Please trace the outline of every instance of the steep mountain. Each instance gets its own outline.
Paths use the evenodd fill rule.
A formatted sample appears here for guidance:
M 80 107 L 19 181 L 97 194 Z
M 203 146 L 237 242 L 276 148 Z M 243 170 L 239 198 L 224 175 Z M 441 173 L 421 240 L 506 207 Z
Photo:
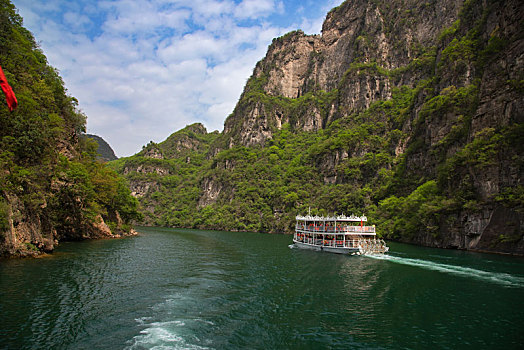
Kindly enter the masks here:
M 82 136 L 85 129 L 86 116 L 77 109 L 78 102 L 75 98 L 68 95 L 62 80 L 56 70 L 47 64 L 47 60 L 30 32 L 23 27 L 21 18 L 9 0 L 0 0 L 0 62 L 9 83 L 12 87 L 18 100 L 18 108 L 11 112 L 3 102 L 0 108 L 0 256 L 20 256 L 35 255 L 51 251 L 59 241 L 104 237 L 111 237 L 132 233 L 130 222 L 140 216 L 137 210 L 137 200 L 131 196 L 125 180 L 96 160 L 96 143 Z
M 292 232 L 295 214 L 305 212 L 309 206 L 330 212 L 366 214 L 376 222 L 385 237 L 430 246 L 524 254 L 524 188 L 522 182 L 524 135 L 523 63 L 524 57 L 523 3 L 516 0 L 419 1 L 411 0 L 355 0 L 345 2 L 328 13 L 320 35 L 309 36 L 298 30 L 273 40 L 265 56 L 256 66 L 232 114 L 226 119 L 223 132 L 194 153 L 207 159 L 182 175 L 192 179 L 188 192 L 177 182 L 177 197 L 185 193 L 190 200 L 180 202 L 169 194 L 170 185 L 151 187 L 141 193 L 141 202 L 147 202 L 147 211 L 152 213 L 170 202 L 177 210 L 167 211 L 156 223 L 161 225 L 270 232 Z M 173 153 L 167 157 L 170 162 L 181 162 L 183 155 Z M 128 177 L 138 176 L 131 168 L 123 166 Z M 167 175 L 156 172 L 156 184 Z
M 101 137 L 96 135 L 89 134 L 85 134 L 86 137 L 93 140 L 97 143 L 97 158 L 104 161 L 109 161 L 118 159 L 110 145 Z

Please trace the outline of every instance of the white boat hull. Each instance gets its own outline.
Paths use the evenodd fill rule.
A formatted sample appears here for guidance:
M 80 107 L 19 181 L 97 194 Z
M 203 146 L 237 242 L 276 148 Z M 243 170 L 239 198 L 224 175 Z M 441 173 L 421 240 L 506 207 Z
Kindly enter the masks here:
M 297 248 L 306 249 L 317 251 L 323 251 L 332 253 L 343 254 L 349 254 L 358 253 L 360 248 L 340 247 L 320 246 L 294 241 L 294 244 Z

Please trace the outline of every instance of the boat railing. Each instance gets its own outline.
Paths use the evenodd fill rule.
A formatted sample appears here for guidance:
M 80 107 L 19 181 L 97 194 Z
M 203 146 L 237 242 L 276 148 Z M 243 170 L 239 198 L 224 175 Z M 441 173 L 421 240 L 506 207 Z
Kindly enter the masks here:
M 311 225 L 297 224 L 295 229 L 299 230 L 316 233 L 342 233 L 340 234 L 347 233 L 375 233 L 375 226 L 360 226 L 342 225 L 338 226 L 328 225 Z
M 302 235 L 297 235 L 295 239 L 299 242 L 311 245 L 325 247 L 355 248 L 359 248 L 363 246 L 367 246 L 367 242 L 383 242 L 383 240 L 375 239 L 362 239 L 362 238 L 346 240 L 337 240 L 331 239 L 331 240 L 316 238 L 308 236 Z

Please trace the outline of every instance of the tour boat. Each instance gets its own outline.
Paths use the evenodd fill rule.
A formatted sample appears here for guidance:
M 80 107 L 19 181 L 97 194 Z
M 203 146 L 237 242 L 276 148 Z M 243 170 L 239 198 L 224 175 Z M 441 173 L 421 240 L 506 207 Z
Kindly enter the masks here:
M 375 225 L 369 226 L 364 225 L 367 221 L 367 216 L 339 216 L 327 217 L 306 215 L 308 216 L 296 216 L 296 226 L 293 241 L 296 247 L 301 248 L 343 254 L 383 254 L 389 250 L 384 240 L 377 238 L 375 229 Z

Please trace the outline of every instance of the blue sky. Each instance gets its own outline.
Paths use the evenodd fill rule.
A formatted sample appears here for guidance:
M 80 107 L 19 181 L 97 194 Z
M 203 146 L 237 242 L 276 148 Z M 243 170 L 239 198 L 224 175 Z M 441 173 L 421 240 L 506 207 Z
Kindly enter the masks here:
M 59 70 L 70 94 L 78 99 L 80 108 L 88 117 L 88 132 L 102 136 L 113 148 L 118 156 L 128 156 L 137 152 L 150 141 L 161 142 L 174 132 L 189 124 L 200 121 L 210 131 L 223 129 L 224 120 L 232 111 L 257 61 L 263 58 L 272 39 L 293 30 L 300 29 L 309 34 L 319 34 L 326 13 L 343 0 L 77 0 L 12 0 L 24 20 L 24 24 L 34 35 L 48 58 L 50 64 Z

